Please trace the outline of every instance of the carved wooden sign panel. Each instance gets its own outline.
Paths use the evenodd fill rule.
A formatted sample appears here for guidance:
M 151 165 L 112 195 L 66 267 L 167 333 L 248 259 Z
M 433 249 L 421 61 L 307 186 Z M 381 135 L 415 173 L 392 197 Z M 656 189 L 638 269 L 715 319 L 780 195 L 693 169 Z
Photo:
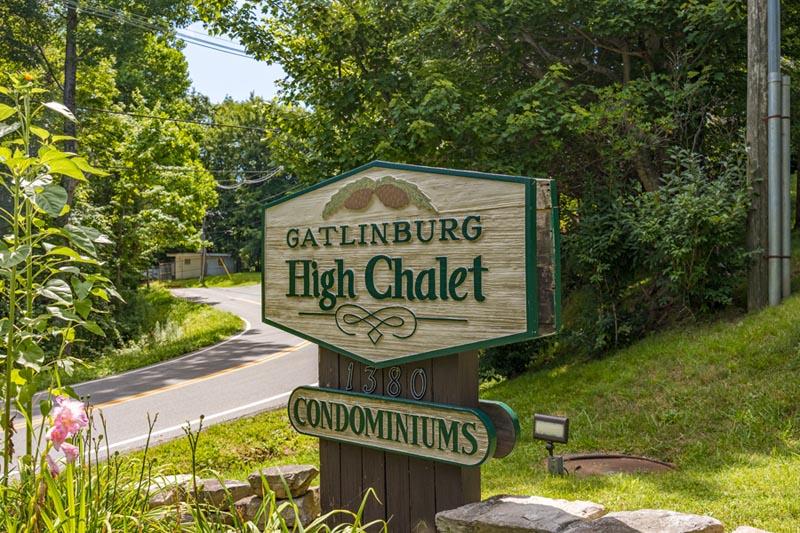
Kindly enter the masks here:
M 264 211 L 264 245 L 262 297 L 263 321 L 371 365 L 381 367 L 499 344 L 515 342 L 551 333 L 558 324 L 558 254 L 557 207 L 554 203 L 555 187 L 550 180 L 374 162 L 267 205 Z
M 289 419 L 297 432 L 311 436 L 463 466 L 478 466 L 493 455 L 496 443 L 495 429 L 490 419 L 481 410 L 418 401 L 414 401 L 315 387 L 299 387 L 293 391 L 288 403 Z

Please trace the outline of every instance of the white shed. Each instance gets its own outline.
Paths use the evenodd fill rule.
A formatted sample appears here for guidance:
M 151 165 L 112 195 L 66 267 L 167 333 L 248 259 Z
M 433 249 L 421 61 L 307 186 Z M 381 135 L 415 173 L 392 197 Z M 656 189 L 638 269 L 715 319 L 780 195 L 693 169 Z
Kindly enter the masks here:
M 174 262 L 173 274 L 175 279 L 200 278 L 202 259 L 202 254 L 193 252 L 191 253 L 181 253 L 167 254 L 168 257 L 173 258 Z M 236 272 L 235 263 L 230 254 L 220 253 L 206 253 L 206 276 L 224 275 L 227 272 L 232 273 Z

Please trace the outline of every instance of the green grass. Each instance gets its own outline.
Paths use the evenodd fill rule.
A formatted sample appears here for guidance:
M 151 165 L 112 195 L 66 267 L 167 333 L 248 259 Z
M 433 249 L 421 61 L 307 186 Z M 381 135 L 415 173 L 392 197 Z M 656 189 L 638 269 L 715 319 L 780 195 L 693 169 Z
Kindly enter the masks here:
M 602 360 L 585 363 L 573 363 L 526 375 L 487 389 L 483 396 L 508 402 L 522 420 L 523 442 L 507 460 L 488 462 L 484 468 L 484 494 L 505 492 L 597 501 L 614 510 L 645 508 L 666 508 L 715 516 L 732 529 L 743 523 L 773 531 L 796 531 L 800 516 L 800 297 L 795 296 L 779 307 L 737 319 L 681 329 L 653 336 Z M 658 475 L 620 475 L 589 478 L 552 478 L 542 473 L 543 444 L 530 440 L 532 412 L 565 414 L 571 418 L 571 443 L 559 447 L 560 452 L 612 451 L 639 454 L 676 463 L 679 471 Z
M 204 428 L 201 435 L 197 452 L 198 468 L 206 473 L 216 472 L 228 478 L 245 479 L 248 474 L 260 467 L 287 464 L 318 464 L 317 439 L 297 434 L 290 425 L 285 410 L 281 409 Z M 165 474 L 191 473 L 191 455 L 186 437 L 173 440 L 149 450 L 148 457 L 155 460 Z M 142 451 L 131 454 L 137 458 L 142 458 Z
M 72 376 L 62 376 L 63 384 L 71 384 L 115 374 L 138 368 L 180 356 L 225 339 L 244 328 L 243 321 L 235 315 L 214 308 L 208 305 L 191 302 L 174 297 L 165 289 L 156 287 L 149 289 L 141 289 L 130 303 L 123 321 L 133 322 L 141 330 L 136 341 L 124 348 L 111 351 L 88 362 L 88 366 L 77 366 Z
M 746 524 L 776 532 L 795 531 L 800 519 L 800 297 L 794 296 L 780 306 L 756 314 L 660 333 L 603 359 L 586 362 L 575 361 L 484 388 L 483 397 L 507 401 L 519 415 L 524 436 L 513 453 L 503 460 L 489 460 L 483 467 L 483 496 L 501 493 L 526 494 L 597 501 L 611 510 L 662 508 L 711 515 L 723 521 L 729 529 Z M 282 410 L 211 427 L 201 438 L 199 466 L 219 470 L 223 475 L 241 477 L 261 465 L 317 461 L 315 440 L 294 434 Z M 554 478 L 545 474 L 542 462 L 546 454 L 543 443 L 530 439 L 532 412 L 568 415 L 571 421 L 570 444 L 558 447 L 559 453 L 622 452 L 648 456 L 677 464 L 678 471 L 666 474 L 628 474 L 579 479 L 574 477 Z M 188 471 L 188 447 L 182 439 L 156 448 L 159 463 L 172 462 L 176 473 Z
M 205 278 L 205 287 L 228 287 L 259 284 L 261 281 L 261 272 L 241 272 L 232 274 L 229 278 L 227 275 L 211 276 Z M 189 279 L 177 280 L 163 283 L 163 286 L 171 288 L 195 288 L 202 287 L 198 279 Z

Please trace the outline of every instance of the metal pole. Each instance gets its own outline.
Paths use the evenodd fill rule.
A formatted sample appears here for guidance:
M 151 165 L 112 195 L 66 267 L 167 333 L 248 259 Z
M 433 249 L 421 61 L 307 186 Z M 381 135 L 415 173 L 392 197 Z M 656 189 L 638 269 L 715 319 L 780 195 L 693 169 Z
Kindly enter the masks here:
M 204 214 L 202 225 L 202 236 L 201 263 L 201 267 L 199 281 L 200 285 L 204 286 L 205 282 L 206 266 L 206 215 Z
M 790 78 L 787 74 L 782 79 L 782 202 L 782 298 L 786 298 L 791 294 L 791 199 L 790 190 L 791 186 L 790 127 Z
M 780 0 L 769 0 L 767 15 L 768 37 L 768 115 L 767 119 L 768 133 L 768 240 L 769 306 L 779 305 L 781 298 L 781 251 L 782 247 L 781 230 L 781 156 L 781 104 L 782 82 L 779 65 L 780 53 Z

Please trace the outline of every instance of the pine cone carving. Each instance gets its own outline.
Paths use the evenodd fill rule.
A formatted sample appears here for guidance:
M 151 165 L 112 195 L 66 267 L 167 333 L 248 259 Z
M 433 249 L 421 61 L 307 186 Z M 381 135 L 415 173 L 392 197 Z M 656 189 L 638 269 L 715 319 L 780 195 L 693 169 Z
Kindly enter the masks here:
M 343 205 L 346 209 L 353 210 L 361 210 L 366 208 L 369 204 L 374 190 L 367 188 L 353 191 L 345 201 Z
M 395 209 L 400 209 L 409 205 L 409 196 L 404 190 L 392 184 L 381 184 L 375 191 L 375 193 L 383 204 L 387 207 Z

